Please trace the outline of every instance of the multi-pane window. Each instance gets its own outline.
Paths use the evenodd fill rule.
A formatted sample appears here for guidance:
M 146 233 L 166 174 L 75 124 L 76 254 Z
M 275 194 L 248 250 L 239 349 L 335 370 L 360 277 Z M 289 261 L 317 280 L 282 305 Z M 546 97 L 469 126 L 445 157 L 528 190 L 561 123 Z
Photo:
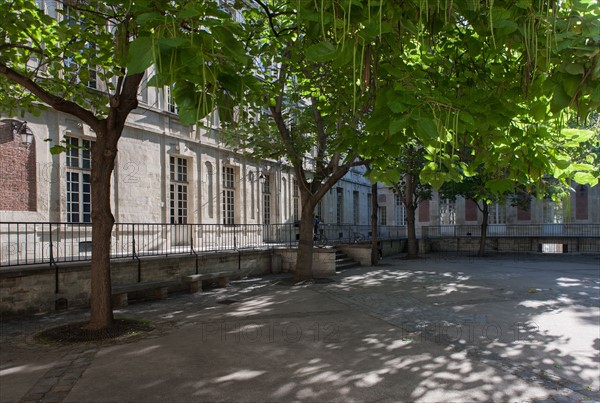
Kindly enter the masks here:
M 359 202 L 359 192 L 354 190 L 353 195 L 353 222 L 355 225 L 360 223 L 359 222 L 360 217 L 359 214 L 360 209 Z
M 91 64 L 87 64 L 85 67 L 87 70 L 83 75 L 87 74 L 87 85 L 89 88 L 96 89 L 98 88 L 97 73 L 97 66 Z M 89 49 L 93 52 L 97 51 L 96 50 L 96 46 L 95 45 L 90 43 L 86 43 L 85 49 Z
M 207 114 L 205 118 L 202 120 L 202 124 L 207 128 L 214 129 L 218 129 L 220 126 L 220 121 L 218 113 L 218 109 L 216 109 L 211 112 Z M 210 130 L 206 130 L 205 132 L 205 136 L 209 138 L 213 136 L 215 132 Z
M 206 172 L 207 194 L 207 210 L 209 218 L 213 218 L 214 214 L 213 212 L 214 198 L 214 184 L 213 177 L 214 173 L 212 164 L 209 162 L 205 163 L 206 168 Z
M 286 220 L 289 215 L 288 213 L 289 207 L 288 201 L 287 186 L 287 182 L 286 178 L 282 178 L 282 192 L 283 212 L 283 220 Z
M 233 225 L 235 221 L 235 204 L 234 167 L 223 167 L 222 174 L 223 195 L 222 202 L 222 214 L 223 224 L 229 225 Z
M 368 193 L 367 196 L 367 222 L 370 226 L 371 222 L 371 214 L 372 208 L 373 198 L 371 193 Z
M 506 206 L 502 204 L 492 204 L 487 208 L 489 208 L 488 223 L 491 224 L 506 224 L 507 220 L 506 211 Z
M 317 215 L 323 223 L 324 220 L 323 211 L 323 203 L 321 200 L 317 205 Z
M 447 199 L 440 199 L 439 206 L 439 213 L 440 225 L 453 225 L 456 223 L 455 218 L 455 203 L 453 200 L 445 198 Z
M 87 63 L 82 66 L 75 62 L 76 56 L 72 53 L 65 52 L 63 64 L 65 77 L 69 77 L 76 83 L 85 82 L 89 88 L 97 89 L 98 85 L 97 78 L 97 71 L 95 65 Z M 73 7 L 63 4 L 62 15 L 63 20 L 70 26 L 74 26 L 83 24 L 83 16 Z M 89 60 L 94 58 L 94 55 L 97 53 L 96 44 L 89 42 L 84 43 L 84 49 L 79 51 L 80 55 Z
M 336 207 L 337 205 L 336 214 L 336 223 L 338 224 L 342 224 L 343 222 L 343 215 L 344 203 L 343 196 L 344 196 L 343 192 L 343 188 L 339 187 L 337 188 L 336 189 Z
M 255 176 L 253 172 L 249 172 L 250 192 L 250 215 L 251 219 L 255 219 Z
M 299 218 L 299 191 L 297 183 L 297 182 L 294 178 L 293 183 L 293 220 L 298 222 Z
M 171 113 L 178 113 L 178 108 L 175 102 L 173 91 L 172 87 L 165 87 L 166 110 Z
M 148 102 L 148 84 L 147 86 L 148 76 L 146 72 L 145 72 L 143 76 L 142 80 L 139 85 L 138 90 L 137 98 L 140 103 L 147 104 Z
M 549 199 L 544 199 L 542 207 L 543 209 L 543 223 L 563 223 L 563 205 L 562 201 L 555 202 Z
M 270 224 L 271 220 L 271 203 L 270 180 L 270 175 L 263 175 L 264 177 L 262 183 L 263 205 L 263 224 Z
M 379 206 L 379 211 L 380 225 L 387 225 L 387 210 L 386 206 L 381 206 L 380 208 Z
M 188 169 L 187 160 L 183 158 L 171 156 L 170 161 L 170 222 L 173 224 L 186 224 L 188 215 Z
M 406 209 L 404 203 L 403 203 L 400 195 L 396 194 L 395 197 L 395 225 L 402 226 L 403 226 L 407 225 L 406 218 Z
M 67 222 L 78 223 L 91 223 L 91 152 L 92 144 L 89 140 L 85 140 L 72 137 L 65 138 L 68 145 L 66 153 L 66 184 L 67 188 L 66 197 L 66 202 Z

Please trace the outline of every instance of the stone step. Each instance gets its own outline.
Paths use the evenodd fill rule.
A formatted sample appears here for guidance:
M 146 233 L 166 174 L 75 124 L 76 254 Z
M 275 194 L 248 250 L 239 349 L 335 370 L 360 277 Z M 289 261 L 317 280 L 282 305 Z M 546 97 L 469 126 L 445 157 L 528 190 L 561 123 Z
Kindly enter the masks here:
M 360 266 L 359 264 L 342 251 L 336 250 L 336 261 L 335 259 L 336 267 L 336 271 L 340 271 Z
M 360 266 L 357 262 L 353 261 L 349 262 L 348 262 L 340 264 L 336 264 L 336 271 L 341 271 L 352 268 L 360 267 Z

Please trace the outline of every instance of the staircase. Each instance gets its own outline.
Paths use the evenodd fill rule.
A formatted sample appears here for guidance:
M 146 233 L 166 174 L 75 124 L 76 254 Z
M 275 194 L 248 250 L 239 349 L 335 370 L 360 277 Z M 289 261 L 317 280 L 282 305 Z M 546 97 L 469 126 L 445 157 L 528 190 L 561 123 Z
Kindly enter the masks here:
M 336 261 L 335 259 L 336 267 L 336 272 L 339 272 L 343 270 L 360 266 L 359 264 L 342 251 L 336 249 Z

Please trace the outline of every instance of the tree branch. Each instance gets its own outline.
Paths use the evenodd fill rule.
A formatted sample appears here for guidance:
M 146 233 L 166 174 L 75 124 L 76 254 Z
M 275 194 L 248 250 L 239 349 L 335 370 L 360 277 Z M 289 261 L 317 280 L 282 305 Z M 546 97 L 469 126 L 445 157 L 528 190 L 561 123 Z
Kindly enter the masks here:
M 326 133 L 322 117 L 317 105 L 317 99 L 313 96 L 311 96 L 311 106 L 316 127 L 317 137 L 317 154 L 316 159 L 319 168 L 324 169 L 323 162 L 325 156 L 326 146 Z M 320 162 L 321 166 L 319 166 Z
M 30 46 L 17 44 L 10 44 L 6 43 L 1 45 L 0 46 L 0 51 L 1 51 L 14 48 L 27 50 L 33 53 L 40 55 L 44 55 L 44 54 L 41 50 L 34 48 Z
M 282 111 L 283 98 L 285 91 L 285 87 L 287 75 L 287 70 L 288 66 L 287 63 L 282 63 L 281 67 L 279 71 L 279 75 L 278 82 L 280 89 L 276 102 L 275 109 L 280 115 Z M 284 51 L 284 56 L 289 59 L 289 50 Z
M 89 125 L 93 127 L 99 122 L 99 119 L 91 112 L 73 102 L 49 93 L 29 78 L 8 67 L 4 63 L 0 63 L 0 74 L 3 74 L 8 79 L 23 87 L 54 109 L 58 111 L 70 114 L 80 119 Z
M 285 32 L 289 31 L 293 31 L 297 28 L 293 27 L 284 28 L 277 31 L 276 26 L 275 28 L 274 18 L 281 15 L 292 15 L 292 12 L 272 12 L 269 8 L 263 1 L 259 0 L 253 0 L 265 13 L 267 17 L 271 30 L 276 37 L 280 36 Z
M 288 127 L 287 126 L 283 117 L 283 99 L 285 91 L 285 85 L 287 74 L 287 64 L 283 63 L 280 71 L 280 75 L 278 79 L 279 88 L 279 92 L 277 96 L 276 103 L 274 106 L 270 106 L 271 113 L 284 144 L 286 152 L 292 163 L 296 166 L 302 167 L 302 157 L 297 152 L 294 146 L 294 142 Z

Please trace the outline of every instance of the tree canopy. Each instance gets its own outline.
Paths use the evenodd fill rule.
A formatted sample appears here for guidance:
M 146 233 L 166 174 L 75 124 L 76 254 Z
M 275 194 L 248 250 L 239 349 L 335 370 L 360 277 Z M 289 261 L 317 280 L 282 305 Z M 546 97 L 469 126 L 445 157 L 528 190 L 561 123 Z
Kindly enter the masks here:
M 9 115 L 26 112 L 36 113 L 45 106 L 74 116 L 91 127 L 96 136 L 92 152 L 91 173 L 92 260 L 91 265 L 91 329 L 102 329 L 110 325 L 113 319 L 111 303 L 110 252 L 111 233 L 114 221 L 110 206 L 111 182 L 119 141 L 130 112 L 138 107 L 137 96 L 144 74 L 150 73 L 149 85 L 172 87 L 184 123 L 193 123 L 207 114 L 220 99 L 232 100 L 239 93 L 231 85 L 239 76 L 234 64 L 247 61 L 243 49 L 235 38 L 237 31 L 230 14 L 219 9 L 216 2 L 197 0 L 170 2 L 147 0 L 124 2 L 112 0 L 77 2 L 48 2 L 43 10 L 32 0 L 12 0 L 0 3 L 4 23 L 0 27 L 0 112 Z

